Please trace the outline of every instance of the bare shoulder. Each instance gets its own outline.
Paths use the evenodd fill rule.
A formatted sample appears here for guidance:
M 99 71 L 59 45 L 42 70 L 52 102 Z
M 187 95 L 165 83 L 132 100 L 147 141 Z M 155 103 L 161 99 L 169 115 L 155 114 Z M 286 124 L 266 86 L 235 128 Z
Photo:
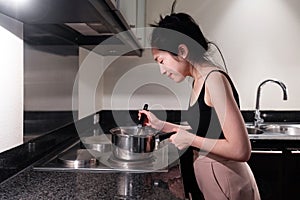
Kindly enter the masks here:
M 218 89 L 225 89 L 231 91 L 231 86 L 229 81 L 225 74 L 222 73 L 222 72 L 214 70 L 212 70 L 209 74 L 206 79 L 206 86 L 209 90 L 209 88 Z M 227 75 L 228 77 L 230 76 L 228 75 Z M 225 71 L 224 73 L 226 73 Z
M 206 80 L 205 91 L 206 89 L 206 94 L 207 96 L 205 98 L 208 104 L 213 105 L 217 104 L 215 103 L 224 104 L 225 98 L 227 101 L 227 103 L 231 102 L 235 102 L 232 89 L 229 81 L 226 76 L 223 73 L 216 71 L 210 73 Z

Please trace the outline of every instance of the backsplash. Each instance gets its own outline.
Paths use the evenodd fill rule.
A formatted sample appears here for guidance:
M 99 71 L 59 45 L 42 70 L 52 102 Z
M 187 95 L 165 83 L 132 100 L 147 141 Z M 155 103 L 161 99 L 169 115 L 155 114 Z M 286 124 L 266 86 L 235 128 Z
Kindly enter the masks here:
M 33 138 L 38 137 L 38 136 L 46 133 L 63 126 L 74 121 L 77 117 L 78 112 L 66 111 L 24 111 L 24 120 L 23 124 L 24 130 L 24 142 Z
M 264 120 L 264 122 L 282 122 L 299 123 L 300 121 L 300 111 L 280 111 L 260 110 L 261 116 Z M 245 110 L 241 112 L 244 118 L 245 122 L 253 122 L 254 120 L 254 110 Z

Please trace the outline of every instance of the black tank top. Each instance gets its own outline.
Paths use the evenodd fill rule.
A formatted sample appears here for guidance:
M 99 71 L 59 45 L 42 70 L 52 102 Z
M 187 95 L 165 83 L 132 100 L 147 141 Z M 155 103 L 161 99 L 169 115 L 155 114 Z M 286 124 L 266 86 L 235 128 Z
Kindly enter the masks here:
M 214 72 L 220 72 L 226 77 L 230 84 L 232 89 L 235 100 L 238 106 L 239 107 L 240 107 L 239 102 L 239 97 L 235 87 L 232 81 L 228 75 L 228 74 L 223 71 L 219 70 L 211 70 L 213 71 L 209 72 L 205 79 L 201 90 L 198 98 L 195 104 L 189 107 L 188 111 L 186 112 L 186 116 L 185 118 L 193 130 L 192 132 L 196 133 L 199 136 L 216 139 L 224 139 L 224 135 L 219 122 L 216 112 L 214 108 L 207 105 L 204 100 L 205 94 L 205 87 L 206 81 L 209 75 Z

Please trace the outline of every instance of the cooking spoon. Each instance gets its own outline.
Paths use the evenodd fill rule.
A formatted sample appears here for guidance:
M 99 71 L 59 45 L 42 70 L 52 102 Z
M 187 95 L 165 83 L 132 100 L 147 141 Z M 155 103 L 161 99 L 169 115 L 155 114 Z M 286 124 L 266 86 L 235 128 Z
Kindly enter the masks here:
M 137 127 L 138 131 L 137 129 L 137 135 L 140 135 L 141 133 L 142 127 L 143 129 L 145 118 L 146 120 L 146 115 L 145 114 L 141 114 L 140 120 L 139 121 Z M 143 110 L 148 110 L 148 104 L 144 104 Z

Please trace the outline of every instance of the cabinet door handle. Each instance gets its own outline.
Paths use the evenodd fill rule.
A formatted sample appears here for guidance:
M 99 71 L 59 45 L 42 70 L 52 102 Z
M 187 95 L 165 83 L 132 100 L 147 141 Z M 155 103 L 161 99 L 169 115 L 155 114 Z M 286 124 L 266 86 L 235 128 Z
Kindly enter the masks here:
M 290 152 L 293 154 L 300 154 L 300 150 L 295 150 Z
M 278 151 L 266 150 L 252 150 L 251 153 L 264 154 L 282 154 L 282 151 Z

